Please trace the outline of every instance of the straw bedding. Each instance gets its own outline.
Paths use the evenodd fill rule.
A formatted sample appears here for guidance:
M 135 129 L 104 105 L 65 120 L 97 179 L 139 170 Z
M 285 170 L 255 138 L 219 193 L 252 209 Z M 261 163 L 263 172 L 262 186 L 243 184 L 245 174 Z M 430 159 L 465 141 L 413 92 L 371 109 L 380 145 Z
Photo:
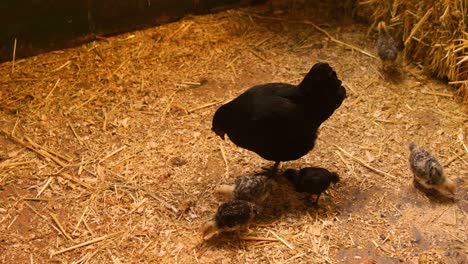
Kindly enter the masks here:
M 421 70 L 411 65 L 404 66 L 401 82 L 389 82 L 381 73 L 374 49 L 375 35 L 366 36 L 366 27 L 342 16 L 335 7 L 322 3 L 303 5 L 294 2 L 281 7 L 269 5 L 227 11 L 212 15 L 188 17 L 178 22 L 107 38 L 85 45 L 0 65 L 0 188 L 0 262 L 37 263 L 241 263 L 372 263 L 454 263 L 466 261 L 467 159 L 466 135 L 468 118 L 453 89 L 442 83 L 427 78 Z M 319 166 L 338 172 L 341 179 L 321 200 L 320 208 L 308 208 L 284 178 L 280 180 L 278 189 L 266 202 L 265 210 L 241 238 L 229 233 L 203 243 L 199 230 L 200 226 L 212 217 L 219 203 L 212 191 L 219 184 L 231 183 L 236 177 L 257 172 L 268 163 L 253 153 L 239 148 L 228 141 L 223 142 L 210 131 L 212 115 L 218 106 L 255 84 L 276 81 L 298 83 L 316 61 L 327 61 L 334 67 L 347 88 L 349 96 L 341 107 L 322 127 L 315 150 L 299 160 L 285 163 L 283 169 Z M 425 195 L 414 188 L 407 162 L 408 144 L 413 141 L 424 146 L 440 158 L 447 175 L 457 181 L 458 191 L 455 203 Z

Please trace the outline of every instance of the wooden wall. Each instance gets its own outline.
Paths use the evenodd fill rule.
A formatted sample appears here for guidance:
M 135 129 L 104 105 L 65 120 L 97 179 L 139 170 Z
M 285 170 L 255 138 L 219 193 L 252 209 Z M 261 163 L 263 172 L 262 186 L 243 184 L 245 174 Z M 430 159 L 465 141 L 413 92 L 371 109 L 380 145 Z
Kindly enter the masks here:
M 237 6 L 255 4 L 265 0 L 0 0 L 0 62 L 12 59 L 14 39 L 17 38 L 17 46 L 16 57 L 19 58 L 34 55 L 46 51 L 65 48 L 92 40 L 97 36 L 103 36 L 115 34 L 148 26 L 152 26 L 177 20 L 188 14 L 202 14 Z

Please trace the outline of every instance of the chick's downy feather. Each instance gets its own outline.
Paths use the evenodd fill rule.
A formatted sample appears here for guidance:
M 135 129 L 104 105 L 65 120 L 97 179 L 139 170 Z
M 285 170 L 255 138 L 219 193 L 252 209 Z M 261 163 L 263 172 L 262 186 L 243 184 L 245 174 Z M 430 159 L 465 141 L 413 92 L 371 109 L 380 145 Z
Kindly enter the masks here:
M 261 175 L 254 175 L 252 176 L 242 176 L 235 179 L 234 184 L 230 185 L 221 185 L 215 189 L 215 193 L 226 197 L 230 199 L 239 200 L 243 200 L 255 203 L 260 204 L 267 198 L 273 189 L 277 184 L 269 177 Z
M 204 224 L 202 228 L 202 238 L 207 239 L 218 233 L 228 231 L 240 230 L 240 229 L 249 225 L 250 221 L 260 212 L 260 207 L 252 203 L 242 200 L 232 200 L 225 203 L 221 204 L 218 208 L 216 213 L 214 219 Z
M 336 183 L 340 181 L 338 174 L 335 173 L 323 168 L 315 167 L 306 167 L 298 171 L 293 169 L 289 169 L 284 172 L 284 174 L 288 180 L 292 183 L 294 187 L 297 192 L 304 192 L 317 195 L 316 202 L 317 203 L 322 192 L 328 189 L 331 183 Z
M 453 182 L 444 175 L 443 169 L 441 165 L 437 159 L 429 152 L 413 143 L 409 144 L 410 153 L 409 160 L 410 168 L 414 176 L 414 180 L 415 180 L 426 188 L 430 188 L 435 189 L 439 191 L 453 195 L 455 191 L 455 186 Z
M 240 177 L 235 180 L 235 184 L 236 186 L 233 193 L 233 199 L 244 200 L 257 203 L 262 203 L 268 196 L 271 192 L 275 185 L 275 182 L 270 178 L 265 176 L 259 175 L 249 176 Z
M 255 86 L 249 89 L 230 102 L 220 107 L 214 115 L 212 130 L 220 136 L 227 134 L 232 141 L 240 147 L 253 151 L 265 159 L 277 162 L 297 159 L 308 153 L 314 146 L 318 129 L 323 122 L 328 119 L 341 104 L 346 96 L 346 91 L 337 77 L 335 71 L 326 63 L 316 63 L 298 86 L 285 83 L 271 83 Z
M 247 224 L 257 215 L 259 211 L 259 207 L 252 203 L 242 200 L 233 200 L 223 204 L 219 207 L 215 216 L 215 221 L 218 228 L 233 228 L 237 226 L 242 226 Z
M 398 56 L 398 51 L 396 43 L 393 38 L 389 33 L 386 26 L 385 22 L 381 21 L 380 23 L 379 21 L 378 27 L 379 35 L 376 44 L 377 51 L 380 58 L 384 64 L 384 66 L 395 62 Z

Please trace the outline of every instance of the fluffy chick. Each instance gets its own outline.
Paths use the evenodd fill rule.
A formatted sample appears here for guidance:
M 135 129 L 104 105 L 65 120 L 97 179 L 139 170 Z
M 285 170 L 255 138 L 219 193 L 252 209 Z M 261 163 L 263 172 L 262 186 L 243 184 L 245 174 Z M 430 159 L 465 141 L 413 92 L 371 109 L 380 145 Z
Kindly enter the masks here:
M 346 91 L 333 68 L 328 63 L 316 63 L 298 85 L 283 83 L 268 83 L 254 86 L 249 89 L 230 102 L 221 106 L 213 115 L 212 130 L 224 140 L 225 134 L 229 136 L 230 140 L 238 146 L 254 152 L 262 157 L 275 163 L 270 173 L 275 176 L 279 162 L 299 159 L 313 149 L 317 136 L 317 132 L 322 123 L 326 121 L 342 103 L 346 96 Z
M 379 35 L 376 43 L 376 47 L 378 52 L 378 56 L 380 57 L 384 71 L 393 70 L 397 70 L 396 63 L 398 56 L 398 51 L 396 43 L 393 38 L 389 33 L 385 22 L 382 21 L 378 23 L 378 29 Z
M 227 202 L 220 205 L 215 215 L 214 219 L 204 224 L 202 228 L 202 236 L 205 240 L 210 238 L 218 233 L 232 231 L 239 231 L 242 229 L 248 228 L 249 223 L 255 216 L 259 214 L 260 208 L 255 204 L 247 201 L 241 200 L 232 200 Z
M 338 174 L 331 172 L 326 169 L 317 167 L 307 167 L 299 170 L 289 169 L 284 172 L 284 176 L 292 183 L 295 188 L 296 192 L 304 192 L 308 193 L 312 195 L 316 195 L 316 200 L 311 204 L 317 205 L 321 193 L 325 191 L 329 187 L 331 183 L 336 183 L 340 181 Z M 310 196 L 307 197 L 310 199 Z
M 415 143 L 410 143 L 409 148 L 410 152 L 409 161 L 410 168 L 414 176 L 414 181 L 420 184 L 424 187 L 428 189 L 434 189 L 440 193 L 445 195 L 454 196 L 456 187 L 454 182 L 450 179 L 445 176 L 443 169 L 441 165 L 437 159 L 430 153 L 422 148 L 417 146 Z
M 267 198 L 272 191 L 276 184 L 273 180 L 268 177 L 261 175 L 256 175 L 252 176 L 245 176 L 236 178 L 233 185 L 220 185 L 215 191 L 216 194 L 224 196 L 230 199 L 237 200 L 243 200 L 255 203 L 260 204 Z

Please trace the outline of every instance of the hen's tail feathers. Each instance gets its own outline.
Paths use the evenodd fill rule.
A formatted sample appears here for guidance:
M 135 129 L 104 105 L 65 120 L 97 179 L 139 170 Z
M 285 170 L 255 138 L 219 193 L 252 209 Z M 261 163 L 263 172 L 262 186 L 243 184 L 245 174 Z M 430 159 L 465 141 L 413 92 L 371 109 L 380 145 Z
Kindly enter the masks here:
M 314 65 L 299 85 L 301 90 L 306 93 L 310 92 L 309 89 L 320 90 L 326 89 L 327 90 L 332 90 L 337 91 L 341 86 L 342 82 L 338 78 L 336 73 L 332 67 L 327 63 L 318 62 Z
M 333 172 L 331 172 L 331 177 L 330 175 L 331 182 L 336 183 L 338 183 L 340 180 L 339 175 L 337 173 Z

